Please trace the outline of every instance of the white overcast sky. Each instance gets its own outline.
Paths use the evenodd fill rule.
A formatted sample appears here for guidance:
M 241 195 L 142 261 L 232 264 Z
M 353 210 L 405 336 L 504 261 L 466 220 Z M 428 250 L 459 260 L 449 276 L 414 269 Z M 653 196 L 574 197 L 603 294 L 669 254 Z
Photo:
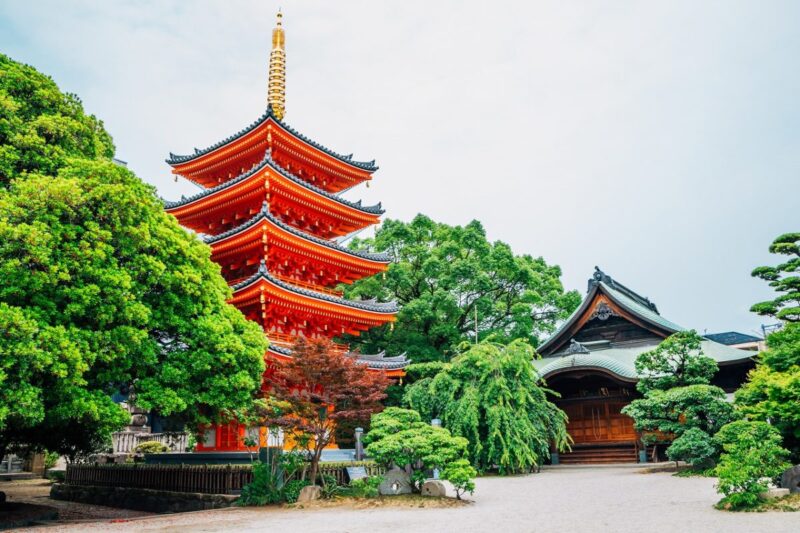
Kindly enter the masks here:
M 170 200 L 197 190 L 192 184 L 174 182 L 163 160 L 169 151 L 184 153 L 214 143 L 254 121 L 265 109 L 267 64 L 275 11 L 282 6 L 287 37 L 287 123 L 330 148 L 381 165 L 371 187 L 350 191 L 347 197 L 384 202 L 388 217 L 408 220 L 420 212 L 452 225 L 482 220 L 490 239 L 507 241 L 517 253 L 533 254 L 563 267 L 565 287 L 583 291 L 595 265 L 657 303 L 662 314 L 681 325 L 711 332 L 736 330 L 750 333 L 769 320 L 748 313 L 749 305 L 771 295 L 765 284 L 748 276 L 754 265 L 777 262 L 766 249 L 777 234 L 800 230 L 800 1 L 574 2 L 259 1 L 91 2 L 6 0 L 0 4 L 0 50 L 53 76 L 63 90 L 80 94 L 87 110 L 102 118 L 116 141 L 117 156 Z

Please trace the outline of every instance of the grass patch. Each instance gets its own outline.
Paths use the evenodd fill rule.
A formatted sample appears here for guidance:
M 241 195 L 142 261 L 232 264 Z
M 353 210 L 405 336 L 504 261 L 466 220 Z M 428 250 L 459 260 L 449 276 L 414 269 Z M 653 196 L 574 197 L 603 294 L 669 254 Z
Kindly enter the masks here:
M 781 498 L 761 502 L 756 506 L 751 508 L 735 509 L 731 508 L 730 505 L 721 502 L 714 506 L 720 510 L 735 512 L 800 512 L 800 493 L 794 493 Z
M 357 509 L 380 508 L 388 507 L 401 508 L 444 508 L 459 507 L 471 504 L 469 500 L 461 500 L 451 497 L 433 497 L 416 494 L 405 494 L 393 496 L 381 496 L 373 498 L 359 498 L 344 496 L 339 496 L 329 499 L 322 499 L 310 502 L 292 504 L 287 506 L 296 509 L 313 509 L 339 507 L 347 507 Z
M 689 477 L 715 477 L 716 473 L 714 468 L 702 469 L 688 468 L 678 469 L 677 473 L 672 474 L 676 477 L 688 478 Z

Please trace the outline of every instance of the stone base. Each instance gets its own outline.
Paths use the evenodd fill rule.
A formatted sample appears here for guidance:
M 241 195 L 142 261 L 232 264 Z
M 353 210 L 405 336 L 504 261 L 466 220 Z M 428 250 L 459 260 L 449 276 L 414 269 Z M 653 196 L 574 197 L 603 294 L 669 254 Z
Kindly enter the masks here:
M 313 485 L 309 486 L 306 486 L 302 488 L 297 499 L 297 503 L 305 503 L 316 500 L 320 499 L 322 494 L 320 486 Z
M 768 491 L 760 493 L 759 498 L 763 500 L 770 500 L 788 496 L 790 492 L 788 488 L 770 488 Z
M 446 497 L 446 488 L 444 484 L 440 481 L 436 480 L 429 480 L 424 482 L 421 489 L 421 493 L 423 496 L 442 497 Z
M 783 474 L 781 480 L 781 487 L 789 489 L 790 492 L 795 493 L 800 493 L 800 465 L 796 465 L 786 470 Z
M 83 486 L 63 484 L 54 484 L 51 488 L 50 498 L 55 499 L 158 513 L 168 513 L 215 509 L 229 507 L 237 500 L 238 496 L 215 494 L 188 493 L 132 488 L 115 487 Z

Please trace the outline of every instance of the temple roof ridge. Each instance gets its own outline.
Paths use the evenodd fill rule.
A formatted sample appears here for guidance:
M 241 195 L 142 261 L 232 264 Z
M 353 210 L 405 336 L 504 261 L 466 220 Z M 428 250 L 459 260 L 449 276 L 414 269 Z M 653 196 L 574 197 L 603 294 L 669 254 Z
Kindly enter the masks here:
M 595 266 L 595 271 L 591 279 L 589 280 L 587 292 L 591 291 L 592 287 L 601 282 L 622 293 L 633 300 L 649 309 L 657 314 L 660 314 L 655 303 L 651 302 L 647 297 L 642 296 L 615 280 L 610 276 L 601 270 L 599 267 Z
M 169 157 L 165 161 L 171 165 L 175 165 L 187 162 L 209 153 L 249 133 L 268 120 L 271 119 L 280 127 L 295 137 L 326 154 L 336 159 L 362 170 L 373 172 L 380 168 L 375 164 L 375 160 L 365 162 L 352 160 L 352 154 L 344 155 L 338 153 L 312 140 L 278 119 L 273 110 L 271 105 L 268 105 L 267 110 L 257 119 L 249 125 L 232 135 L 204 149 L 199 149 L 195 148 L 193 154 L 184 155 L 180 155 L 170 152 Z
M 333 241 L 321 238 L 289 225 L 277 218 L 269 211 L 268 202 L 265 201 L 262 205 L 262 209 L 258 213 L 242 224 L 227 231 L 214 236 L 204 236 L 203 239 L 208 245 L 219 241 L 241 232 L 263 220 L 268 220 L 284 230 L 309 241 L 322 245 L 331 249 L 335 250 L 369 260 L 380 262 L 391 262 L 390 256 L 385 253 L 376 253 L 358 250 L 349 249 Z
M 219 191 L 225 189 L 245 180 L 266 166 L 268 166 L 288 179 L 305 188 L 342 204 L 359 210 L 366 213 L 380 215 L 385 212 L 381 202 L 372 206 L 363 206 L 361 201 L 351 201 L 344 198 L 339 195 L 328 192 L 292 174 L 281 167 L 266 153 L 263 159 L 252 168 L 236 177 L 212 188 L 208 188 L 188 197 L 182 196 L 181 200 L 175 201 L 164 201 L 165 208 L 169 209 L 188 204 Z
M 343 298 L 297 286 L 279 279 L 270 274 L 266 265 L 266 262 L 262 259 L 257 273 L 242 281 L 230 287 L 235 292 L 254 283 L 260 279 L 264 279 L 273 284 L 286 290 L 312 298 L 344 306 L 378 313 L 393 314 L 398 311 L 398 307 L 395 301 L 383 303 L 379 302 L 366 302 L 354 300 L 350 300 Z

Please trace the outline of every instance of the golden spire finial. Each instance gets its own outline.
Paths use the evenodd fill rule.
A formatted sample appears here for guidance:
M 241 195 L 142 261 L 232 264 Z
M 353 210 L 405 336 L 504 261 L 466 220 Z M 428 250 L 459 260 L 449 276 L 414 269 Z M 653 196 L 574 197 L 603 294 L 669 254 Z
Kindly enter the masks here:
M 283 119 L 285 112 L 285 88 L 286 78 L 285 73 L 286 67 L 285 44 L 285 35 L 282 26 L 282 12 L 278 9 L 276 26 L 273 30 L 272 35 L 272 50 L 270 54 L 269 67 L 268 94 L 268 104 L 272 106 L 273 113 L 279 120 Z

